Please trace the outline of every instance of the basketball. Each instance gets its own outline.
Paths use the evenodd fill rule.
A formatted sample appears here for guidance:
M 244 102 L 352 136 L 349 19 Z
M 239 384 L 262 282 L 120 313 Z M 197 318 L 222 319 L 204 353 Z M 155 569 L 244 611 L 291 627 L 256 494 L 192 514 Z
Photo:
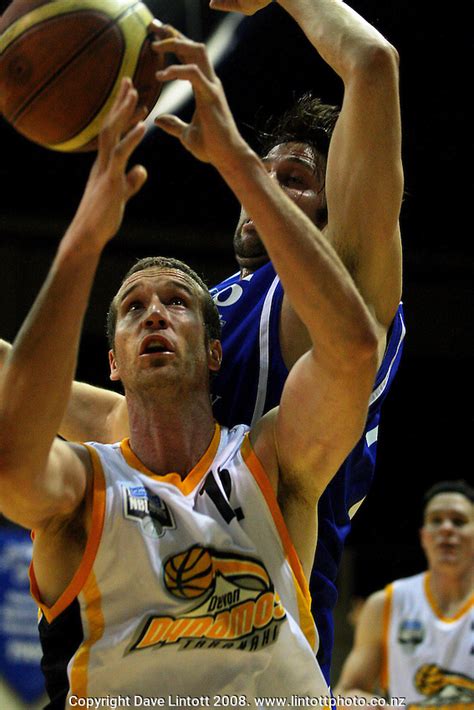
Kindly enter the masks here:
M 67 152 L 94 150 L 97 146 L 97 135 L 117 93 L 122 77 L 131 77 L 139 95 L 139 104 L 152 111 L 162 89 L 155 77 L 155 72 L 163 68 L 164 60 L 150 49 L 153 38 L 148 29 L 153 16 L 144 3 L 134 0 L 14 0 L 0 19 L 0 109 L 6 121 L 25 137 L 49 149 Z
M 185 552 L 171 557 L 166 563 L 164 569 L 164 580 L 167 588 L 175 597 L 191 599 L 200 596 L 208 590 L 214 578 L 214 572 L 212 558 L 206 549 L 199 547 L 193 547 Z

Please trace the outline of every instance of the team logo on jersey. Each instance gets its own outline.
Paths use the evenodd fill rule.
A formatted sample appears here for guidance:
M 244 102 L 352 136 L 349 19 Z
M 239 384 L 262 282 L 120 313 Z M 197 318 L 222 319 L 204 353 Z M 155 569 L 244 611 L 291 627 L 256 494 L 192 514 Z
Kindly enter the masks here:
M 139 522 L 144 534 L 153 538 L 159 538 L 163 536 L 167 529 L 174 529 L 176 525 L 171 511 L 165 502 L 158 496 L 143 486 L 134 486 L 130 487 L 124 485 L 122 490 L 123 494 L 123 509 L 125 518 Z
M 180 615 L 152 616 L 147 619 L 130 651 L 152 647 L 162 647 L 178 643 L 181 649 L 210 648 L 221 648 L 254 651 L 277 641 L 280 626 L 287 616 L 264 565 L 260 560 L 240 555 L 233 552 L 225 553 L 212 548 L 196 545 L 183 552 L 169 557 L 163 563 L 163 580 L 165 588 L 171 597 L 194 604 Z
M 397 639 L 403 650 L 408 654 L 413 653 L 417 645 L 418 645 L 425 639 L 425 629 L 423 623 L 416 619 L 404 619 L 399 623 Z
M 424 664 L 417 671 L 414 677 L 415 688 L 426 697 L 419 702 L 408 704 L 409 710 L 467 710 L 474 707 L 474 679 L 464 674 L 446 670 L 435 664 Z

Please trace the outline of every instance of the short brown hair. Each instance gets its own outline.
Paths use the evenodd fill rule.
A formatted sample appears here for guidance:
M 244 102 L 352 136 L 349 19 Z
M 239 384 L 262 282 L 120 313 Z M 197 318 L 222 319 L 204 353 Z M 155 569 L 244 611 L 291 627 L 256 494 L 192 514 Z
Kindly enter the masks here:
M 158 257 L 146 257 L 139 260 L 131 267 L 122 279 L 122 284 L 133 274 L 150 268 L 173 269 L 181 271 L 191 278 L 200 288 L 203 295 L 202 302 L 202 313 L 204 322 L 206 338 L 210 340 L 221 338 L 221 326 L 219 313 L 207 286 L 194 270 L 185 263 L 177 259 L 166 257 L 156 256 Z M 110 305 L 107 316 L 106 327 L 106 332 L 109 346 L 113 351 L 117 316 L 115 296 Z

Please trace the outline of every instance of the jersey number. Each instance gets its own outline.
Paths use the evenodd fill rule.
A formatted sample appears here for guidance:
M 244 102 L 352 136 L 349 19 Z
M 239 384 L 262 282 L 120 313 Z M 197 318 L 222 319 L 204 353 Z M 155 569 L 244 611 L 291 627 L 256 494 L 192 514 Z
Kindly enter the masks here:
M 234 509 L 230 505 L 229 501 L 231 493 L 232 485 L 230 474 L 227 469 L 219 469 L 218 473 L 225 495 L 225 497 L 216 480 L 212 471 L 207 476 L 203 486 L 200 491 L 200 495 L 207 494 L 227 524 L 229 524 L 233 519 L 242 520 L 244 516 L 241 506 Z

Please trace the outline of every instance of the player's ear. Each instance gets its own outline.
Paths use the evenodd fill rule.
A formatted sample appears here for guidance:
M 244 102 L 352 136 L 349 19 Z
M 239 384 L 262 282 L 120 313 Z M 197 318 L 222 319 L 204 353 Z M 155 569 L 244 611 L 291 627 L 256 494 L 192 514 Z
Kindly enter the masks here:
M 222 360 L 222 348 L 220 340 L 216 339 L 209 340 L 208 349 L 208 364 L 209 370 L 214 372 L 218 372 L 220 368 Z
M 109 356 L 110 376 L 110 380 L 115 381 L 120 381 L 119 369 L 117 364 L 113 350 L 109 350 Z

